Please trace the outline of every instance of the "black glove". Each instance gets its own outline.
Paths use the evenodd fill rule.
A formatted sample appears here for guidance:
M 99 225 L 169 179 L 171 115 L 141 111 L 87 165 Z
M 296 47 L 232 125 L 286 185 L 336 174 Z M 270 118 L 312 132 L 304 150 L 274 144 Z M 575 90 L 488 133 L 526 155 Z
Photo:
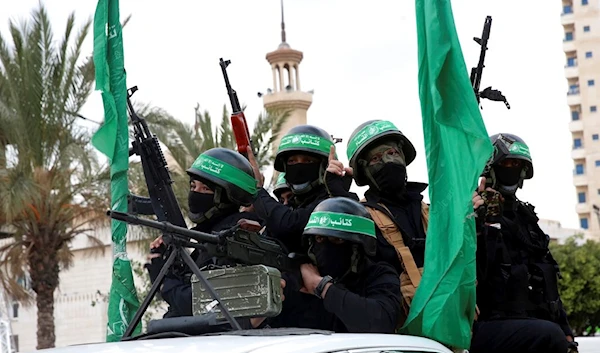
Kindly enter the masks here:
M 569 341 L 568 351 L 566 352 L 570 353 L 574 353 L 578 352 L 578 343 L 574 341 L 570 342 Z

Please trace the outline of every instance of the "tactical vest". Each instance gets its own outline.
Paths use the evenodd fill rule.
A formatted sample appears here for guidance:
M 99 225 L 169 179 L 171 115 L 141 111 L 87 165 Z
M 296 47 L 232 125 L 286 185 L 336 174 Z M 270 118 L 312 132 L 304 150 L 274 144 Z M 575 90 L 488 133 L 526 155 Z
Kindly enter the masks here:
M 394 247 L 396 251 L 404 272 L 400 273 L 400 287 L 403 300 L 403 305 L 404 313 L 408 315 L 411 303 L 422 276 L 423 268 L 418 268 L 409 247 L 404 244 L 403 237 L 399 229 L 390 217 L 392 212 L 384 205 L 380 203 L 378 204 L 387 212 L 365 205 L 373 220 L 388 243 Z M 429 205 L 421 201 L 421 218 L 425 233 L 427 231 L 429 216 Z M 365 203 L 365 198 L 360 202 Z
M 538 219 L 531 205 L 520 203 L 517 210 L 515 219 L 502 224 L 500 240 L 488 245 L 496 246 L 500 257 L 500 270 L 496 271 L 491 279 L 492 284 L 490 298 L 485 298 L 487 301 L 485 317 L 532 317 L 549 321 L 558 322 L 561 314 L 562 306 L 558 290 L 559 267 L 548 249 L 549 239 L 537 224 Z

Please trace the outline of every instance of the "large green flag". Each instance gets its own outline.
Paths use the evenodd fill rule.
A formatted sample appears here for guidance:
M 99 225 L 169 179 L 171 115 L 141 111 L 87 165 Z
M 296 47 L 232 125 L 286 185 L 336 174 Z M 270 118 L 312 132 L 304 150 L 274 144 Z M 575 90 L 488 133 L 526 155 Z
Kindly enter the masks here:
M 471 333 L 476 301 L 475 283 L 476 279 L 476 235 L 473 214 L 472 195 L 477 186 L 478 178 L 493 151 L 469 78 L 455 27 L 450 0 L 416 0 L 417 31 L 418 35 L 419 89 L 429 181 L 429 192 L 431 204 L 426 244 L 426 253 L 423 277 L 412 303 L 408 319 L 402 331 L 410 334 L 428 337 L 457 349 L 467 349 L 470 345 Z
M 97 6 L 94 19 L 94 59 L 96 79 L 96 89 L 101 90 L 105 116 L 104 123 L 92 138 L 92 144 L 109 159 L 111 171 L 111 209 L 127 213 L 129 143 L 128 138 L 128 120 L 126 104 L 127 94 L 126 78 L 124 67 L 123 43 L 118 0 L 99 0 Z M 111 342 L 120 340 L 139 305 L 133 279 L 132 267 L 127 255 L 126 247 L 127 223 L 112 219 L 111 227 L 114 259 L 108 309 L 107 341 Z M 137 326 L 136 333 L 141 332 L 141 326 Z

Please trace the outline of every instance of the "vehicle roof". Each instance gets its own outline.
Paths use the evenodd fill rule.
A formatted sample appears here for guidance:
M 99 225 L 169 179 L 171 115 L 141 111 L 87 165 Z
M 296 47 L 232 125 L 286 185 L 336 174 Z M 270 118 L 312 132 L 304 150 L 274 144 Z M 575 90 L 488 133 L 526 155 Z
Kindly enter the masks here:
M 242 336 L 234 334 L 218 334 L 220 335 L 140 340 L 123 342 L 89 344 L 44 350 L 48 353 L 67 353 L 84 352 L 88 353 L 141 352 L 188 352 L 219 353 L 253 353 L 288 352 L 317 353 L 359 348 L 402 348 L 413 351 L 440 352 L 450 353 L 451 351 L 439 343 L 429 339 L 419 337 L 390 334 L 294 334 L 275 336 L 271 335 L 249 336 Z

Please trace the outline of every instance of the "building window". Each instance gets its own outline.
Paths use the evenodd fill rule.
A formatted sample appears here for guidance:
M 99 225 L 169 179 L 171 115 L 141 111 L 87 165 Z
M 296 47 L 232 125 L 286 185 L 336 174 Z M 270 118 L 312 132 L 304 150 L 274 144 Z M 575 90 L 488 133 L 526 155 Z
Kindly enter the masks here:
M 579 192 L 578 195 L 578 202 L 581 203 L 585 203 L 586 201 L 586 197 L 585 192 Z
M 588 229 L 588 219 L 584 217 L 585 218 L 580 218 L 580 227 L 583 229 Z
M 563 14 L 569 14 L 573 13 L 573 10 L 571 5 L 566 5 L 564 6 L 563 7 Z
M 565 35 L 565 41 L 572 41 L 573 39 L 573 32 L 566 32 Z
M 11 335 L 11 340 L 13 344 L 15 353 L 16 352 L 19 352 L 19 342 L 18 335 Z
M 600 195 L 600 189 L 597 190 L 598 195 Z
M 592 139 L 596 141 L 597 140 L 599 140 L 599 134 L 593 134 L 592 137 Z
M 589 32 L 590 30 L 590 26 L 584 26 L 583 28 L 584 32 Z
M 576 164 L 575 171 L 576 175 L 583 175 L 584 173 L 584 165 L 582 164 Z
M 566 93 L 569 95 L 574 95 L 579 94 L 579 88 L 578 84 L 573 84 L 569 86 L 569 91 Z
M 585 57 L 588 58 L 592 58 L 593 56 L 592 52 L 590 51 L 589 51 L 585 53 Z
M 574 149 L 578 149 L 582 147 L 582 142 L 581 138 L 575 138 L 573 141 L 573 147 Z
M 571 111 L 572 120 L 575 121 L 579 120 L 580 116 L 580 115 L 579 111 Z
M 576 65 L 576 57 L 571 57 L 567 58 L 567 67 L 575 67 Z
M 14 302 L 12 306 L 12 318 L 18 318 L 19 316 L 19 304 L 18 302 Z
M 588 5 L 588 0 L 582 0 L 581 4 L 582 2 L 582 5 Z
M 595 84 L 595 80 L 591 79 L 593 80 L 588 80 L 587 82 L 588 86 L 594 86 Z
M 597 110 L 597 106 L 590 106 L 590 112 L 596 112 Z
M 598 167 L 600 167 L 600 160 L 596 160 L 595 162 L 595 166 Z

